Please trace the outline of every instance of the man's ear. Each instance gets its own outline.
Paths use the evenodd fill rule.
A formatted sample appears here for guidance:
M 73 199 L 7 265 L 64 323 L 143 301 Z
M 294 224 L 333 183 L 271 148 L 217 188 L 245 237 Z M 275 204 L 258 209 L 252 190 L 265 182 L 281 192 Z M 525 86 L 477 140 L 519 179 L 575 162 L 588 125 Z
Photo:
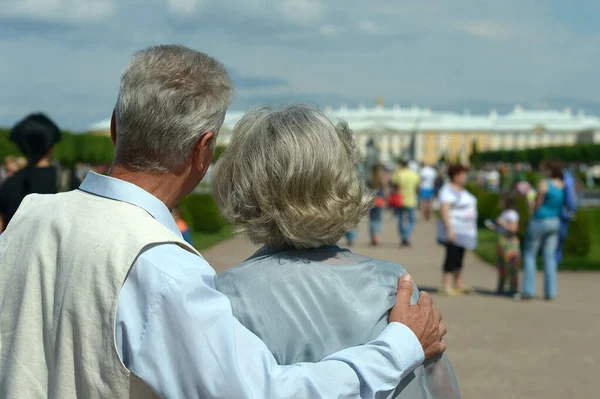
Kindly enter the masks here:
M 196 150 L 194 154 L 194 166 L 200 170 L 204 169 L 211 163 L 214 151 L 214 147 L 211 142 L 216 139 L 214 132 L 210 132 L 203 134 L 197 145 Z
M 116 112 L 117 111 L 113 110 L 111 118 L 110 130 L 111 134 L 111 138 L 114 146 L 115 144 L 116 146 Z

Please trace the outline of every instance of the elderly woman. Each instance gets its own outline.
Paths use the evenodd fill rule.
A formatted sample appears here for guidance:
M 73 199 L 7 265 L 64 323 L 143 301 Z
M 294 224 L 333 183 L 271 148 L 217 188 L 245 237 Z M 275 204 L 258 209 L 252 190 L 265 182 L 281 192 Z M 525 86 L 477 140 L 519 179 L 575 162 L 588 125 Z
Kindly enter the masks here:
M 213 182 L 216 199 L 223 214 L 255 243 L 263 247 L 250 258 L 217 278 L 217 288 L 230 298 L 235 316 L 265 342 L 280 364 L 317 361 L 338 350 L 371 341 L 385 328 L 389 310 L 393 306 L 398 277 L 407 272 L 400 265 L 357 255 L 335 245 L 346 232 L 352 230 L 371 208 L 374 196 L 365 186 L 358 173 L 356 151 L 351 132 L 346 124 L 333 125 L 321 112 L 308 107 L 295 105 L 277 109 L 264 108 L 248 113 L 234 128 L 231 143 L 216 167 Z M 413 377 L 403 380 L 394 397 L 417 398 L 460 398 L 458 385 L 449 361 L 445 355 L 427 362 L 415 370 Z M 418 295 L 416 290 L 412 299 L 415 303 Z

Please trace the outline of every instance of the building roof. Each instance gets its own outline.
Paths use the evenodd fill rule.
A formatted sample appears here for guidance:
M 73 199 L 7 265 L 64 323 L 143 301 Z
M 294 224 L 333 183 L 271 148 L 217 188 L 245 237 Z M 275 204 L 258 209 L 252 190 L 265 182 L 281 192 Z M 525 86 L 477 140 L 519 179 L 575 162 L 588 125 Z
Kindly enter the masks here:
M 396 105 L 390 108 L 379 106 L 368 108 L 364 107 L 350 108 L 343 106 L 337 109 L 326 107 L 324 111 L 332 120 L 345 120 L 354 131 L 378 130 L 389 131 L 496 131 L 504 132 L 545 130 L 550 131 L 570 131 L 575 132 L 589 130 L 600 130 L 600 118 L 596 116 L 588 116 L 581 112 L 574 113 L 568 108 L 563 111 L 551 110 L 526 110 L 517 105 L 510 113 L 500 115 L 494 109 L 488 115 L 472 115 L 468 112 L 463 113 L 437 112 L 427 108 L 412 107 L 408 108 L 402 108 Z M 225 130 L 231 131 L 244 114 L 244 111 L 227 111 L 223 126 Z M 110 119 L 93 124 L 89 127 L 89 131 L 102 131 L 110 129 Z

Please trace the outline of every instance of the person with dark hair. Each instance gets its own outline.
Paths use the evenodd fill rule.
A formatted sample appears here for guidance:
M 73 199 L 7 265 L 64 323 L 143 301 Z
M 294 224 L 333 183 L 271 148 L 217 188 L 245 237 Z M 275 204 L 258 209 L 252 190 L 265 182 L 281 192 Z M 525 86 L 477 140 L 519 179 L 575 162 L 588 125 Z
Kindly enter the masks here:
M 559 238 L 560 218 L 565 202 L 565 184 L 562 164 L 557 161 L 546 161 L 540 166 L 547 178 L 540 181 L 538 185 L 537 196 L 534 204 L 533 213 L 526 232 L 523 260 L 524 275 L 522 299 L 532 299 L 536 293 L 536 270 L 537 256 L 541 247 L 544 266 L 544 282 L 545 300 L 551 300 L 557 295 L 557 269 L 556 254 Z
M 384 167 L 380 164 L 376 164 L 371 167 L 370 175 L 367 184 L 369 188 L 375 192 L 376 196 L 373 206 L 369 212 L 369 228 L 371 243 L 372 246 L 377 246 L 380 241 L 380 235 L 382 227 L 383 210 L 386 204 L 386 200 L 387 192 L 385 184 Z
M 14 126 L 10 131 L 10 140 L 16 143 L 20 151 L 27 159 L 27 165 L 16 172 L 0 186 L 0 232 L 4 230 L 14 215 L 25 196 L 35 193 L 42 194 L 52 194 L 62 191 L 67 191 L 69 187 L 62 182 L 59 169 L 51 164 L 51 159 L 55 144 L 59 142 L 61 137 L 60 130 L 56 124 L 41 112 L 29 115 Z M 71 181 L 71 189 L 76 188 Z
M 475 249 L 477 242 L 477 199 L 465 189 L 467 178 L 467 168 L 462 165 L 458 164 L 448 167 L 448 174 L 450 181 L 441 188 L 439 193 L 440 211 L 441 217 L 438 223 L 437 240 L 446 247 L 446 253 L 443 265 L 443 286 L 440 293 L 449 296 L 459 295 L 464 292 L 471 292 L 472 288 L 464 284 L 462 276 L 463 263 L 465 251 Z M 454 287 L 451 286 L 454 278 Z

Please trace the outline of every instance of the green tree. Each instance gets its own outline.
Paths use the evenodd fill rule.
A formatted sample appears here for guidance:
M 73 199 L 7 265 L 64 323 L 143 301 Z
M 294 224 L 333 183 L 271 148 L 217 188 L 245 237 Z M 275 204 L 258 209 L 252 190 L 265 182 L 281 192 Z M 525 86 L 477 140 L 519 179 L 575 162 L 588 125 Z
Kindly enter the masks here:
M 481 167 L 482 161 L 482 156 L 480 150 L 479 152 L 478 144 L 476 139 L 475 138 L 472 142 L 472 146 L 471 153 L 469 157 L 469 161 L 470 165 L 471 165 L 478 169 Z

